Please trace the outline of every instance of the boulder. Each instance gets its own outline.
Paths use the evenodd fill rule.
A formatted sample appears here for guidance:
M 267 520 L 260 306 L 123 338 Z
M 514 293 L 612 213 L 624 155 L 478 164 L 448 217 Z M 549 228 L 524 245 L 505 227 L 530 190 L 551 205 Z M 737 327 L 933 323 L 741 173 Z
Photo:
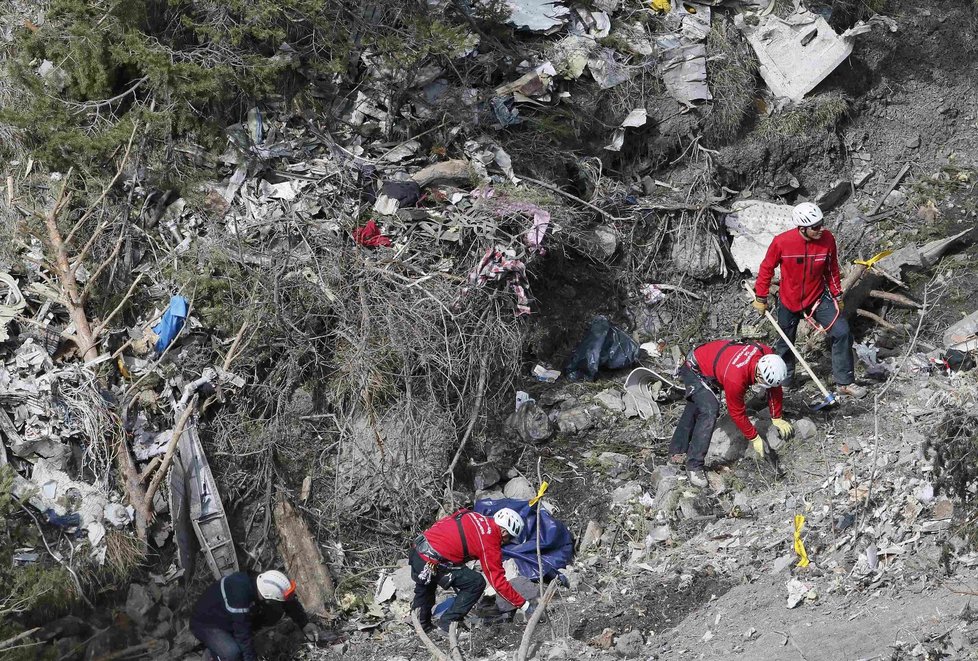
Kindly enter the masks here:
M 557 427 L 563 433 L 575 433 L 587 430 L 594 426 L 595 421 L 589 410 L 581 406 L 568 409 L 561 409 L 557 418 Z
M 610 452 L 603 452 L 598 456 L 598 460 L 601 465 L 606 468 L 608 472 L 612 477 L 616 477 L 626 472 L 635 463 L 632 459 L 626 455 L 620 453 Z
M 595 398 L 597 402 L 609 410 L 618 413 L 625 411 L 625 404 L 623 400 L 622 394 L 619 390 L 609 388 L 599 393 Z
M 722 416 L 719 421 L 712 436 L 710 447 L 705 460 L 706 466 L 723 465 L 732 463 L 743 457 L 748 445 L 747 440 L 728 416 Z
M 614 490 L 611 495 L 612 504 L 620 505 L 624 504 L 633 499 L 638 497 L 643 491 L 641 485 L 636 482 L 629 482 Z
M 616 638 L 614 646 L 615 652 L 619 655 L 625 657 L 637 657 L 642 655 L 645 642 L 640 631 L 636 630 L 632 630 Z
M 529 482 L 525 477 L 519 476 L 507 482 L 504 487 L 503 492 L 506 498 L 525 500 L 530 500 L 536 496 L 537 491 Z
M 817 434 L 817 428 L 814 422 L 807 418 L 801 418 L 794 422 L 795 436 L 798 440 L 807 441 L 815 438 Z
M 657 491 L 661 481 L 666 478 L 675 478 L 678 474 L 678 468 L 672 465 L 663 465 L 653 469 L 650 479 L 650 489 L 653 491 Z
M 485 465 L 478 468 L 473 480 L 473 486 L 475 491 L 483 491 L 497 484 L 501 478 L 499 471 L 494 467 L 490 465 Z

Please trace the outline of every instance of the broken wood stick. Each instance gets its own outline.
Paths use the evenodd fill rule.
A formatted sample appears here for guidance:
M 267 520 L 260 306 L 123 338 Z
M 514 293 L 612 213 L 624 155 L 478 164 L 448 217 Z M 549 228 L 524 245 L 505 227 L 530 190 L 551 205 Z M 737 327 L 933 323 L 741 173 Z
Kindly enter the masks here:
M 909 171 L 911 166 L 907 161 L 885 191 L 878 200 L 873 208 L 868 215 L 873 216 L 877 214 L 882 207 L 890 193 L 897 187 Z
M 869 296 L 876 298 L 905 307 L 920 309 L 924 308 L 921 304 L 901 294 L 883 291 L 874 289 L 869 292 Z
M 841 284 L 841 290 L 844 294 L 856 284 L 863 276 L 867 272 L 867 267 L 862 264 L 854 263 L 847 273 Z
M 471 435 L 479 415 L 481 412 L 486 389 L 488 365 L 488 355 L 484 352 L 481 358 L 476 397 L 472 409 L 471 415 L 466 429 L 461 440 L 458 448 L 449 467 L 445 472 L 446 475 L 451 476 L 457 463 L 461 456 L 469 438 Z
M 517 661 L 526 661 L 528 657 L 530 643 L 536 627 L 546 610 L 546 607 L 552 599 L 560 582 L 554 579 L 540 601 L 535 611 L 527 623 L 521 642 L 517 657 Z
M 187 423 L 195 408 L 199 396 L 195 393 L 192 398 L 184 410 L 174 429 L 172 436 L 167 446 L 166 452 L 160 466 L 157 470 L 145 494 L 144 503 L 145 508 L 152 512 L 152 501 L 154 496 L 174 457 L 178 441 Z
M 899 332 L 906 329 L 906 325 L 896 325 L 871 312 L 861 309 L 856 310 L 858 316 L 869 319 L 878 325 L 886 329 Z
M 412 621 L 416 634 L 432 656 L 438 661 L 451 661 L 448 655 L 441 651 L 435 643 L 431 639 L 424 630 L 421 625 L 417 609 L 413 609 L 411 613 Z
M 12 646 L 21 640 L 30 637 L 41 629 L 41 627 L 35 627 L 35 628 L 27 630 L 13 637 L 3 641 L 0 641 L 0 650 L 6 649 Z
M 449 650 L 452 660 L 453 661 L 463 661 L 463 660 L 460 650 L 457 631 L 458 629 L 458 622 L 456 621 L 450 624 L 449 631 Z
M 910 288 L 900 279 L 894 276 L 882 269 L 874 265 L 869 268 L 870 271 L 875 274 L 883 277 L 900 287 L 906 289 Z
M 627 218 L 620 218 L 613 215 L 597 206 L 578 197 L 566 192 L 551 184 L 525 176 L 518 175 L 520 179 L 527 181 L 579 203 L 597 212 L 609 220 L 616 221 L 627 221 Z
M 145 482 L 147 478 L 151 475 L 154 469 L 160 464 L 162 460 L 161 456 L 158 455 L 152 458 L 152 459 L 143 471 L 139 476 L 140 482 Z
M 653 286 L 663 291 L 675 291 L 685 295 L 696 300 L 702 300 L 703 297 L 693 292 L 678 286 L 669 284 L 660 284 L 654 284 Z

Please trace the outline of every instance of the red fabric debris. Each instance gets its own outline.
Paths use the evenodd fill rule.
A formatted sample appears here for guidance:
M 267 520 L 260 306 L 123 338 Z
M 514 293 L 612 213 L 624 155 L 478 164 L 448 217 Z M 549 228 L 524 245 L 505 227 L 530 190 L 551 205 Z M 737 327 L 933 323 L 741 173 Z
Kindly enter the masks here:
M 376 247 L 380 246 L 389 247 L 392 245 L 391 239 L 381 233 L 375 221 L 371 218 L 365 225 L 354 230 L 353 235 L 354 241 L 360 245 L 367 247 Z

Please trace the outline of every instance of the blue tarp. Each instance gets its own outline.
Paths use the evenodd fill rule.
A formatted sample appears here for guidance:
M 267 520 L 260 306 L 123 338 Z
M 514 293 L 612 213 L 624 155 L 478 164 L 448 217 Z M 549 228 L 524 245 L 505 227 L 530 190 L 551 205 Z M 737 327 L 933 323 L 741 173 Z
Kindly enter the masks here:
M 484 515 L 491 515 L 503 508 L 510 508 L 519 513 L 525 522 L 525 529 L 519 541 L 502 546 L 503 558 L 513 558 L 516 562 L 521 575 L 534 580 L 539 579 L 539 572 L 537 556 L 536 507 L 531 508 L 527 500 L 507 499 L 488 499 L 475 502 L 474 511 Z M 551 580 L 559 575 L 559 570 L 567 566 L 573 555 L 573 538 L 568 528 L 541 507 L 540 512 L 541 533 L 540 538 L 540 547 L 544 576 L 544 580 Z
M 188 312 L 188 301 L 182 296 L 176 295 L 171 297 L 169 305 L 160 322 L 153 328 L 153 332 L 159 337 L 154 347 L 158 353 L 162 353 L 166 348 L 172 342 L 183 326 Z

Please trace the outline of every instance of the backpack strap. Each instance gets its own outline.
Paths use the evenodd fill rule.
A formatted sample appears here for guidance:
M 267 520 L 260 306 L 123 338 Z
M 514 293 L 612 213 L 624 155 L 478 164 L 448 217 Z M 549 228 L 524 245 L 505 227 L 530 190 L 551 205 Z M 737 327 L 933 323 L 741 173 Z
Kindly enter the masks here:
M 463 562 L 470 557 L 462 524 L 462 517 L 471 512 L 468 510 L 462 510 L 453 517 L 456 523 L 463 551 Z

